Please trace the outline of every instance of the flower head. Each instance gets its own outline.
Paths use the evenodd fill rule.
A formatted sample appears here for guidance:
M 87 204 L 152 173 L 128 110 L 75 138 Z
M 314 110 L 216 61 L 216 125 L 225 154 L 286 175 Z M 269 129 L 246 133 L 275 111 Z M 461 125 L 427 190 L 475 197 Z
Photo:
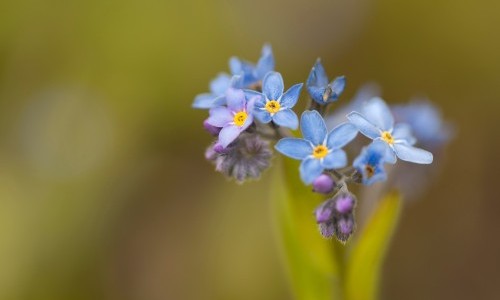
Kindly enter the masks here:
M 345 243 L 355 230 L 355 224 L 353 211 L 356 204 L 356 197 L 352 194 L 348 192 L 339 192 L 338 194 L 322 203 L 314 212 L 316 220 L 319 226 L 320 233 L 326 238 L 336 236 L 340 242 Z
M 220 73 L 215 79 L 211 81 L 210 86 L 210 93 L 203 93 L 196 96 L 192 105 L 193 108 L 202 109 L 209 109 L 215 107 L 221 106 L 226 104 L 226 100 L 225 95 L 226 91 L 231 88 L 239 88 L 241 85 L 241 76 L 231 76 L 225 73 Z
M 261 123 L 268 123 L 272 121 L 277 125 L 294 129 L 298 128 L 298 120 L 297 116 L 292 109 L 297 102 L 303 84 L 302 83 L 294 85 L 284 93 L 284 84 L 281 74 L 277 72 L 268 72 L 264 78 L 263 81 L 262 93 L 248 90 L 245 92 L 250 95 L 254 94 L 261 96 L 255 103 L 254 115 Z
M 210 109 L 210 115 L 206 122 L 210 125 L 217 127 L 222 128 L 219 134 L 219 143 L 225 148 L 232 142 L 245 130 L 252 124 L 253 120 L 252 114 L 255 98 L 253 98 L 247 101 L 245 95 L 242 90 L 230 89 L 226 92 L 227 107 L 217 107 Z
M 406 124 L 402 123 L 394 125 L 394 118 L 388 106 L 381 98 L 375 97 L 365 103 L 362 109 L 362 113 L 356 112 L 351 112 L 347 117 L 351 123 L 355 125 L 362 134 L 373 140 L 380 140 L 385 142 L 386 151 L 385 160 L 389 163 L 396 163 L 396 156 L 402 160 L 415 163 L 424 164 L 428 164 L 432 163 L 433 157 L 432 153 L 422 149 L 413 147 L 416 141 L 412 135 L 410 126 Z
M 308 92 L 313 100 L 320 104 L 324 105 L 324 104 L 336 101 L 342 93 L 345 87 L 345 83 L 346 81 L 344 76 L 337 77 L 331 82 L 329 82 L 326 72 L 319 58 L 312 69 L 307 80 L 306 84 Z
M 259 60 L 256 65 L 252 63 L 240 59 L 236 57 L 232 57 L 229 62 L 229 66 L 232 74 L 235 75 L 240 75 L 242 78 L 241 84 L 243 88 L 250 88 L 261 81 L 268 72 L 274 70 L 275 63 L 273 54 L 271 46 L 267 44 L 263 46 L 261 56 Z
M 350 142 L 357 135 L 357 131 L 356 127 L 348 123 L 341 124 L 328 133 L 324 120 L 317 111 L 305 111 L 301 117 L 301 130 L 303 138 L 283 138 L 276 144 L 275 149 L 285 155 L 295 159 L 302 160 L 300 167 L 300 172 L 301 178 L 306 184 L 310 184 L 326 169 L 335 169 L 344 167 L 347 163 L 347 158 L 346 154 L 341 148 Z
M 362 177 L 362 182 L 366 185 L 370 185 L 378 181 L 383 181 L 387 179 L 387 175 L 384 169 L 384 165 L 386 152 L 386 145 L 381 141 L 376 140 L 368 146 L 363 148 L 361 154 L 354 160 L 353 165 Z

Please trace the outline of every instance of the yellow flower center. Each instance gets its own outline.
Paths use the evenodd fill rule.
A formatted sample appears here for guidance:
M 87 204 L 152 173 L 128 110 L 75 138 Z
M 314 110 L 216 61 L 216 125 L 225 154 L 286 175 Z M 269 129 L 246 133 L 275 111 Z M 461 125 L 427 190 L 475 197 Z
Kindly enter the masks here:
M 326 146 L 322 145 L 319 145 L 315 147 L 313 151 L 313 157 L 317 159 L 320 159 L 324 157 L 328 154 L 328 149 Z
M 366 165 L 365 168 L 366 174 L 368 178 L 370 178 L 374 175 L 375 171 L 373 167 L 369 165 Z
M 274 114 L 278 112 L 280 110 L 280 106 L 281 106 L 279 102 L 275 100 L 271 100 L 267 102 L 265 106 L 266 111 L 270 113 L 270 114 Z
M 234 115 L 234 119 L 233 120 L 235 124 L 236 125 L 240 127 L 243 126 L 248 116 L 247 112 L 241 111 Z
M 388 144 L 392 144 L 394 143 L 394 139 L 390 133 L 391 132 L 385 131 L 383 132 L 382 132 L 381 136 L 382 140 L 388 143 Z

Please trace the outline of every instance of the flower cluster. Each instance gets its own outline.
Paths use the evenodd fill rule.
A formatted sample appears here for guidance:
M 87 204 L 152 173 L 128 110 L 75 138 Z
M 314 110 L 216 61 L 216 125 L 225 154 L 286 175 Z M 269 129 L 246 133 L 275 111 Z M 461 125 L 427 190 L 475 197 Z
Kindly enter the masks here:
M 314 192 L 329 195 L 328 199 L 316 209 L 315 215 L 321 234 L 326 237 L 335 237 L 342 242 L 346 242 L 355 230 L 354 210 L 357 199 L 348 189 L 348 184 L 354 183 L 369 186 L 378 182 L 387 182 L 389 169 L 399 160 L 417 164 L 432 164 L 433 153 L 415 146 L 420 145 L 435 150 L 445 144 L 450 138 L 450 130 L 430 103 L 415 103 L 405 106 L 390 107 L 379 97 L 377 87 L 367 86 L 350 102 L 327 116 L 328 107 L 340 98 L 346 85 L 345 76 L 339 76 L 330 82 L 320 59 L 316 61 L 306 81 L 306 90 L 309 97 L 308 108 L 300 115 L 300 121 L 293 109 L 299 100 L 303 83 L 294 84 L 286 90 L 282 75 L 274 70 L 275 64 L 272 49 L 266 44 L 256 65 L 233 56 L 229 63 L 231 74 L 221 73 L 210 83 L 210 92 L 198 95 L 193 102 L 193 108 L 209 109 L 209 116 L 204 122 L 205 129 L 216 138 L 206 152 L 206 158 L 213 163 L 218 171 L 239 182 L 257 178 L 268 168 L 273 155 L 271 145 L 278 152 L 288 157 L 301 161 L 299 169 L 300 177 L 305 185 L 312 185 Z M 347 153 L 359 153 L 350 164 Z M 366 146 L 360 145 L 360 141 L 370 141 Z M 295 131 L 300 126 L 300 135 Z M 417 138 L 423 140 L 419 144 Z

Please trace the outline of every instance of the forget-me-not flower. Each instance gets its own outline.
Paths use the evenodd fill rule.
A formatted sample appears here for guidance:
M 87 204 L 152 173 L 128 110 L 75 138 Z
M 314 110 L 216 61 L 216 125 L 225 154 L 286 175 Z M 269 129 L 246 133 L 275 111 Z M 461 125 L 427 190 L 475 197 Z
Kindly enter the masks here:
M 219 134 L 219 138 L 218 142 L 225 148 L 232 142 L 245 130 L 253 123 L 253 117 L 252 113 L 254 104 L 256 97 L 247 101 L 243 90 L 231 89 L 226 90 L 227 107 L 224 106 L 212 108 L 209 112 L 209 118 L 205 121 L 209 124 L 213 126 L 222 128 Z
M 389 163 L 395 163 L 397 159 L 396 156 L 402 160 L 415 163 L 424 164 L 430 164 L 433 160 L 433 154 L 427 151 L 419 148 L 412 147 L 416 140 L 412 135 L 410 126 L 406 124 L 402 123 L 394 125 L 394 118 L 388 106 L 381 98 L 375 97 L 365 103 L 361 113 L 357 112 L 351 112 L 347 117 L 351 123 L 355 125 L 362 134 L 373 140 L 380 140 L 386 143 L 386 155 L 385 160 Z
M 243 78 L 241 83 L 243 88 L 250 88 L 254 85 L 261 81 L 268 72 L 274 70 L 275 63 L 273 54 L 271 46 L 267 44 L 263 46 L 261 56 L 259 60 L 256 65 L 236 57 L 232 57 L 229 62 L 229 66 L 232 74 L 235 75 L 239 75 Z
M 344 90 L 346 81 L 344 76 L 340 76 L 336 78 L 330 83 L 327 76 L 326 72 L 319 58 L 312 68 L 306 83 L 307 90 L 312 99 L 318 103 L 322 105 L 332 102 L 336 101 L 343 91 Z
M 347 163 L 347 158 L 346 154 L 341 148 L 347 144 L 356 137 L 357 133 L 356 127 L 348 123 L 341 124 L 328 133 L 324 120 L 317 111 L 305 111 L 301 117 L 301 130 L 303 138 L 283 138 L 276 144 L 275 149 L 285 155 L 295 159 L 302 160 L 300 167 L 300 172 L 301 178 L 306 184 L 310 184 L 326 169 L 335 169 L 345 167 Z
M 367 185 L 371 185 L 378 181 L 385 181 L 387 177 L 384 167 L 386 148 L 387 148 L 383 141 L 376 140 L 368 146 L 363 147 L 361 154 L 355 159 L 353 163 L 353 167 L 361 174 L 363 184 Z
M 256 91 L 246 90 L 247 95 L 255 94 L 261 97 L 255 102 L 254 115 L 261 123 L 268 123 L 272 121 L 276 124 L 285 127 L 293 129 L 297 129 L 298 125 L 298 117 L 292 109 L 294 107 L 298 100 L 301 89 L 303 85 L 302 83 L 294 85 L 284 93 L 284 84 L 281 74 L 277 72 L 268 72 L 263 80 L 262 93 L 254 92 Z
M 238 88 L 242 85 L 242 80 L 241 76 L 231 76 L 225 73 L 220 73 L 217 77 L 210 82 L 210 93 L 203 93 L 196 96 L 192 105 L 193 108 L 204 109 L 209 109 L 215 107 L 221 106 L 226 104 L 226 100 L 225 95 L 226 91 L 230 88 Z

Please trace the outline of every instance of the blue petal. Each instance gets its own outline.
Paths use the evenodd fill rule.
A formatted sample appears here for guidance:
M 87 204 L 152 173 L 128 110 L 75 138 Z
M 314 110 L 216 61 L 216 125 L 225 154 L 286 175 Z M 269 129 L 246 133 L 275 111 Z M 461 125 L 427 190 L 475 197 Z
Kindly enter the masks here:
M 215 96 L 212 94 L 207 93 L 203 93 L 196 96 L 192 105 L 193 108 L 202 109 L 208 109 L 214 107 L 214 100 Z
M 261 57 L 258 62 L 255 71 L 256 74 L 258 79 L 262 79 L 267 73 L 274 70 L 275 63 L 273 54 L 272 49 L 270 45 L 267 44 L 263 46 L 262 51 Z
M 331 84 L 332 93 L 332 97 L 333 97 L 336 99 L 341 95 L 344 90 L 346 82 L 345 76 L 340 76 L 336 78 L 335 79 Z
M 244 124 L 239 129 L 240 131 L 244 131 L 245 130 L 253 123 L 253 116 L 252 114 L 248 114 L 247 119 L 246 119 Z
M 231 78 L 228 74 L 222 73 L 215 78 L 215 79 L 210 82 L 210 91 L 216 95 L 220 95 L 224 94 L 226 90 L 230 87 L 231 79 Z
M 399 123 L 394 126 L 394 131 L 393 129 L 392 135 L 395 140 L 403 140 L 409 144 L 410 145 L 414 145 L 416 141 L 417 140 L 413 137 L 411 127 L 407 124 L 403 123 Z
M 303 139 L 295 138 L 284 138 L 279 140 L 275 147 L 276 150 L 285 155 L 292 158 L 301 160 L 312 154 L 313 148 L 311 144 Z
M 314 145 L 318 145 L 322 144 L 325 140 L 327 133 L 327 129 L 324 121 L 320 114 L 314 110 L 312 111 L 304 111 L 301 117 L 301 131 L 304 138 L 309 141 Z
M 239 136 L 240 132 L 240 128 L 234 125 L 230 125 L 225 127 L 224 127 L 219 134 L 219 143 L 225 148 Z
M 294 85 L 285 92 L 281 98 L 280 103 L 282 107 L 287 108 L 293 108 L 297 102 L 299 98 L 300 92 L 303 85 L 301 82 L 300 84 L 296 84 Z
M 311 184 L 319 175 L 321 175 L 324 169 L 319 160 L 314 158 L 305 158 L 307 159 L 303 160 L 300 166 L 300 173 L 302 181 L 307 184 Z
M 323 100 L 323 96 L 325 92 L 326 88 L 325 87 L 307 86 L 307 90 L 312 99 L 318 103 L 322 105 L 326 104 L 325 103 Z
M 310 73 L 308 77 L 307 84 L 306 84 L 309 88 L 309 86 L 324 87 L 328 84 L 328 78 L 320 59 L 318 58 Z
M 243 91 L 244 90 L 234 89 L 227 89 L 226 94 L 227 104 L 229 109 L 234 112 L 238 112 L 243 110 L 245 106 L 245 95 Z
M 263 80 L 263 94 L 270 100 L 277 100 L 283 95 L 284 85 L 282 77 L 280 73 L 276 72 L 270 72 L 268 73 L 267 73 Z
M 433 159 L 432 153 L 422 149 L 413 147 L 405 144 L 395 143 L 394 147 L 396 154 L 400 159 L 406 161 L 421 164 L 428 164 L 432 163 Z
M 357 127 L 360 132 L 369 138 L 373 139 L 377 138 L 381 136 L 381 134 L 380 130 L 363 116 L 357 112 L 352 112 L 347 115 L 347 117 L 350 122 L 351 123 Z
M 344 167 L 347 165 L 347 157 L 346 153 L 342 150 L 338 149 L 331 152 L 325 157 L 324 158 L 321 163 L 322 163 L 323 167 L 327 169 L 336 169 Z
M 272 118 L 269 112 L 266 111 L 258 108 L 259 107 L 255 107 L 253 113 L 256 119 L 262 123 L 267 123 L 271 122 Z
M 211 109 L 209 118 L 207 119 L 207 123 L 213 126 L 219 127 L 223 127 L 229 123 L 233 122 L 233 115 L 229 109 L 225 107 L 217 107 Z
M 286 109 L 278 112 L 273 116 L 273 122 L 278 125 L 281 126 L 293 129 L 293 130 L 297 129 L 299 124 L 297 115 L 290 109 Z
M 213 101 L 212 107 L 216 107 L 225 105 L 227 104 L 226 97 L 224 94 L 223 95 L 216 97 Z
M 380 129 L 384 131 L 391 131 L 394 125 L 394 121 L 393 116 L 389 108 L 385 102 L 380 97 L 375 97 L 366 102 L 363 108 L 363 112 L 365 117 L 373 124 Z
M 353 124 L 347 123 L 343 123 L 334 128 L 328 135 L 327 140 L 327 147 L 332 150 L 341 148 L 347 144 L 355 138 L 359 130 Z
M 386 145 L 385 157 L 384 158 L 385 162 L 391 164 L 395 164 L 397 160 L 396 154 L 394 149 L 385 142 L 381 142 Z

